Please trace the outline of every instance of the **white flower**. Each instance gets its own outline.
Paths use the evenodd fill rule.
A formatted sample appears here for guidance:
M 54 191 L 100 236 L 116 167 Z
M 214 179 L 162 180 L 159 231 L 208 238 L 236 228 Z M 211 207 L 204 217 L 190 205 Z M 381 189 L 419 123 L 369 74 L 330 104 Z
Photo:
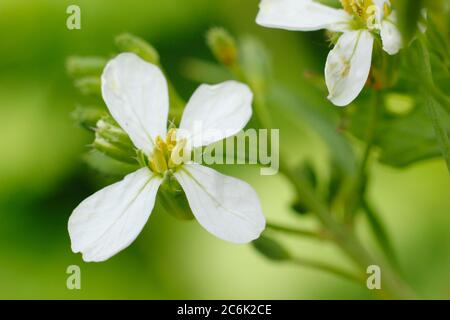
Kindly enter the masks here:
M 144 152 L 149 158 L 149 167 L 144 167 L 128 175 L 124 179 L 97 192 L 83 201 L 73 212 L 69 220 L 68 226 L 73 252 L 82 252 L 84 261 L 104 261 L 130 245 L 142 230 L 153 209 L 158 188 L 166 177 L 172 173 L 184 190 L 193 213 L 199 223 L 208 231 L 219 238 L 235 243 L 246 243 L 258 238 L 265 227 L 265 221 L 257 194 L 251 186 L 240 180 L 223 175 L 214 170 L 192 162 L 178 162 L 176 155 L 182 155 L 187 143 L 186 138 L 179 138 L 175 129 L 167 130 L 169 101 L 167 83 L 160 69 L 130 53 L 123 53 L 109 62 L 102 75 L 102 95 L 111 114 L 124 130 L 128 133 L 136 148 Z M 187 104 L 179 128 L 191 132 L 199 122 L 203 130 L 218 129 L 231 135 L 241 130 L 251 117 L 252 93 L 246 85 L 230 81 L 215 86 L 204 85 L 200 86 Z M 227 138 L 226 134 L 213 140 L 196 139 L 192 146 L 197 147 Z
M 261 0 L 260 9 L 257 19 L 257 23 L 263 26 L 290 30 L 305 31 L 324 29 L 343 33 L 336 45 L 328 56 L 325 69 L 325 76 L 331 102 L 338 106 L 345 106 L 351 103 L 359 94 L 363 88 L 368 78 L 371 65 L 374 35 L 380 34 L 384 50 L 391 55 L 397 54 L 402 46 L 401 35 L 396 26 L 396 14 L 391 9 L 389 0 L 340 0 L 344 9 L 335 9 L 311 0 Z

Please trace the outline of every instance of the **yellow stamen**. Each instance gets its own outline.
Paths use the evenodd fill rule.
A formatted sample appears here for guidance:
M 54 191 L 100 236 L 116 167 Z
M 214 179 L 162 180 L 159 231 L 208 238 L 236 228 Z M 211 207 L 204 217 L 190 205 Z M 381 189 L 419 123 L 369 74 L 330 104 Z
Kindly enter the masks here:
M 168 168 L 163 149 L 157 143 L 156 145 L 151 156 L 149 160 L 149 166 L 152 171 L 159 174 L 163 174 L 167 169 Z
M 384 17 L 388 17 L 391 14 L 392 10 L 389 4 L 388 3 L 384 3 L 384 8 L 383 6 L 384 13 Z
M 186 139 L 181 139 L 177 140 L 176 135 L 176 129 L 170 129 L 167 134 L 165 139 L 162 139 L 161 136 L 158 136 L 155 141 L 155 146 L 153 152 L 149 158 L 149 166 L 152 171 L 157 174 L 163 175 L 167 170 L 171 169 L 175 169 L 179 166 L 183 164 L 184 160 L 185 151 L 187 143 Z
M 341 0 L 341 3 L 345 11 L 349 12 L 348 13 L 353 15 L 364 20 L 365 22 L 369 18 L 371 14 L 370 11 L 374 11 L 370 9 L 368 13 L 368 9 L 374 6 L 375 5 L 373 1 L 374 0 Z

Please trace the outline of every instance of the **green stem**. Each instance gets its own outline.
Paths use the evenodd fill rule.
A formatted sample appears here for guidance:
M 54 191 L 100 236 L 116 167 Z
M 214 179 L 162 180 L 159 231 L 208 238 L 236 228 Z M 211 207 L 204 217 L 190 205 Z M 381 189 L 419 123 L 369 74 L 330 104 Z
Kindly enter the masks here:
M 373 103 L 370 109 L 370 115 L 368 127 L 366 134 L 366 145 L 360 167 L 359 172 L 359 179 L 364 180 L 363 176 L 365 175 L 371 152 L 373 148 L 376 134 L 376 129 L 378 121 L 378 110 L 382 102 L 382 95 L 379 90 L 375 90 L 375 98 Z
M 290 227 L 272 223 L 267 223 L 266 226 L 269 229 L 297 236 L 313 238 L 315 239 L 322 240 L 328 239 L 330 237 L 324 232 L 319 232 Z
M 374 145 L 378 120 L 378 110 L 382 102 L 382 93 L 378 90 L 374 90 L 374 101 L 370 107 L 369 122 L 368 122 L 365 140 L 366 145 L 365 146 L 364 151 L 355 180 L 352 193 L 349 198 L 350 200 L 345 215 L 347 222 L 352 223 L 355 212 L 360 208 L 365 194 L 365 187 L 367 183 L 367 171 L 370 158 Z
M 428 94 L 433 97 L 433 99 L 441 105 L 446 112 L 450 115 L 450 98 L 443 93 L 440 89 L 436 87 L 436 85 L 432 82 L 427 81 L 425 84 L 426 89 Z
M 333 274 L 339 277 L 342 277 L 348 280 L 350 280 L 360 284 L 365 282 L 364 274 L 356 275 L 348 271 L 322 262 L 316 261 L 309 259 L 297 257 L 293 257 L 290 261 L 299 266 L 311 268 L 319 270 Z

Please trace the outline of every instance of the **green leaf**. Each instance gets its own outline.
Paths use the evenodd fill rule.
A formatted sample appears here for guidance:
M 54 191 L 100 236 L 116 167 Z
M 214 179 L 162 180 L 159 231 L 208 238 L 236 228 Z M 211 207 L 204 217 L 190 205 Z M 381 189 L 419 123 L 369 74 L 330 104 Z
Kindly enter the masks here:
M 300 122 L 304 123 L 319 134 L 319 135 L 329 147 L 330 155 L 335 161 L 339 168 L 348 175 L 353 175 L 356 170 L 356 162 L 354 152 L 350 144 L 342 133 L 338 129 L 338 117 L 330 105 L 325 105 L 319 102 L 317 98 L 304 96 L 300 94 L 294 93 L 281 86 L 277 86 L 273 92 L 271 92 L 270 105 L 273 105 L 293 119 L 293 122 Z
M 370 204 L 364 198 L 363 203 L 363 208 L 366 214 L 367 219 L 370 224 L 378 242 L 388 258 L 389 258 L 391 262 L 397 264 L 397 259 L 389 236 L 386 230 L 385 226 L 383 222 Z
M 377 135 L 376 144 L 381 148 L 381 156 L 380 160 L 385 164 L 397 167 L 402 167 L 407 166 L 419 161 L 441 156 L 441 149 L 435 138 L 435 132 L 433 126 L 428 117 L 423 101 L 420 105 L 416 106 L 415 110 L 406 116 L 383 119 L 377 131 Z M 446 124 L 446 131 L 450 130 L 450 119 L 446 114 L 442 114 L 441 122 Z

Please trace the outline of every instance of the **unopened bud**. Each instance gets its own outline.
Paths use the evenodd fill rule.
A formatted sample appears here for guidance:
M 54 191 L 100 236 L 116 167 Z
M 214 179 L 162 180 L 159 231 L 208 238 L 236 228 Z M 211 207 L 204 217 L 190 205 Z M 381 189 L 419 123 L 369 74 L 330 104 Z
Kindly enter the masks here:
M 101 118 L 96 124 L 96 128 L 95 130 L 97 134 L 111 143 L 116 145 L 124 149 L 131 151 L 134 149 L 134 145 L 128 135 L 124 130 L 114 123 L 112 119 L 108 116 Z
M 100 109 L 95 107 L 91 107 L 79 106 L 74 110 L 72 114 L 72 118 L 76 121 L 77 124 L 88 130 L 94 130 L 98 121 L 106 114 L 105 111 L 101 110 Z
M 159 55 L 156 49 L 146 41 L 136 36 L 126 33 L 120 35 L 116 37 L 115 41 L 117 46 L 121 51 L 126 52 L 132 52 L 136 54 L 145 60 L 153 64 L 158 65 L 160 61 Z
M 67 71 L 71 77 L 91 76 L 95 76 L 95 75 L 99 76 L 102 72 L 107 62 L 107 60 L 101 57 L 88 57 L 72 56 L 67 59 L 66 65 Z
M 233 66 L 237 61 L 237 55 L 238 57 L 236 42 L 234 38 L 223 28 L 213 28 L 208 31 L 207 36 L 207 43 L 216 59 L 223 64 L 227 66 Z
M 82 94 L 87 95 L 95 95 L 100 96 L 101 94 L 101 81 L 99 77 L 91 76 L 87 77 L 84 77 L 79 79 L 75 81 L 75 87 L 79 89 Z
M 280 244 L 274 240 L 264 235 L 257 239 L 252 242 L 254 248 L 262 254 L 267 258 L 271 260 L 278 261 L 282 261 L 289 260 L 291 257 L 290 253 Z
M 136 164 L 135 152 L 131 153 L 127 150 L 125 150 L 112 143 L 98 134 L 96 132 L 96 137 L 93 144 L 93 147 L 107 156 L 116 160 L 127 163 L 132 164 Z

